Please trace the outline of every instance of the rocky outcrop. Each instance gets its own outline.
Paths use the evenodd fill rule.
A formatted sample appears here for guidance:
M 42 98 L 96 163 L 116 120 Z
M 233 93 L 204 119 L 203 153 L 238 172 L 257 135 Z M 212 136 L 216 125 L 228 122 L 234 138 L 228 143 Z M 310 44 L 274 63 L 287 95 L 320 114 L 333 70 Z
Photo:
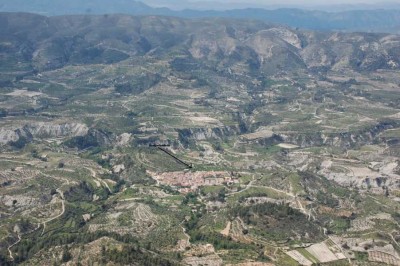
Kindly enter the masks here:
M 1 128 L 0 131 L 0 144 L 6 144 L 11 142 L 15 142 L 22 138 L 28 139 L 28 140 L 32 139 L 32 134 L 28 131 L 27 131 L 23 128 L 11 128 L 7 129 L 5 128 Z
M 368 144 L 372 144 L 378 140 L 385 141 L 378 135 L 382 132 L 386 130 L 400 127 L 400 121 L 383 121 L 369 128 L 362 130 L 351 132 L 327 133 L 320 132 L 312 133 L 286 133 L 278 134 L 285 142 L 295 144 L 302 147 L 320 146 L 325 145 L 345 148 Z
M 124 133 L 120 135 L 119 135 L 116 140 L 116 145 L 119 146 L 125 146 L 129 145 L 129 144 L 132 139 L 132 134 L 128 133 Z
M 30 132 L 34 137 L 39 138 L 59 137 L 78 136 L 82 136 L 88 133 L 88 128 L 86 125 L 78 123 L 74 123 L 56 124 L 40 122 L 42 123 L 38 123 L 32 124 L 25 126 L 26 130 Z
M 69 137 L 82 136 L 88 133 L 88 128 L 86 125 L 78 123 L 67 123 L 57 124 L 49 122 L 40 122 L 36 123 L 32 123 L 17 127 L 0 128 L 0 144 L 6 144 L 10 142 L 14 142 L 19 140 L 20 138 L 24 138 L 28 140 L 31 140 L 35 138 L 41 139 L 44 138 L 54 138 Z
M 281 136 L 274 134 L 271 137 L 263 138 L 257 140 L 257 143 L 263 146 L 269 146 L 276 145 L 276 144 L 284 142 L 283 138 Z
M 64 142 L 65 145 L 71 148 L 76 148 L 80 150 L 81 150 L 93 147 L 104 146 L 109 146 L 115 143 L 117 139 L 117 137 L 113 134 L 112 133 L 97 129 L 93 128 L 90 128 L 87 133 L 83 136 L 76 136 L 72 138 L 71 138 Z
M 234 126 L 224 126 L 226 127 L 204 128 L 194 128 L 178 129 L 179 138 L 182 143 L 186 142 L 189 140 L 197 140 L 197 141 L 213 139 L 223 139 L 224 137 L 236 135 L 240 133 L 240 129 L 238 127 Z
M 110 145 L 114 143 L 116 139 L 116 136 L 113 134 L 102 130 L 94 129 L 90 129 L 87 134 L 95 138 L 99 144 L 104 145 Z

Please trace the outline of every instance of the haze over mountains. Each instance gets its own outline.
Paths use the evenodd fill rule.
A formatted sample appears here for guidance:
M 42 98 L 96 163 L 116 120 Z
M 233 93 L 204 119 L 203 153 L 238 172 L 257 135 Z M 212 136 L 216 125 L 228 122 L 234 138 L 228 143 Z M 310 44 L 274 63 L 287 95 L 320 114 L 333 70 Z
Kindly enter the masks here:
M 232 67 L 241 64 L 253 70 L 269 72 L 289 71 L 294 69 L 345 70 L 368 71 L 380 69 L 398 69 L 400 65 L 400 37 L 395 35 L 358 33 L 322 33 L 292 30 L 281 26 L 275 26 L 261 22 L 248 22 L 216 18 L 187 20 L 187 19 L 159 17 L 135 17 L 127 15 L 68 16 L 48 17 L 31 14 L 19 14 L 2 13 L 0 17 L 3 26 L 1 32 L 3 57 L 7 58 L 11 55 L 10 60 L 3 60 L 1 66 L 6 67 L 26 61 L 35 70 L 45 70 L 62 67 L 69 64 L 106 63 L 118 62 L 131 57 L 150 55 L 165 56 L 180 51 L 181 55 L 191 58 L 186 64 L 198 64 L 193 60 L 207 60 L 213 64 L 218 63 L 220 67 Z M 16 54 L 9 54 L 13 50 Z
M 204 1 L 178 0 L 142 0 L 143 3 L 153 7 L 166 7 L 175 10 L 191 9 L 202 10 L 227 10 L 234 9 L 257 8 L 269 9 L 288 8 L 294 8 L 310 10 L 316 10 L 332 12 L 337 12 L 353 10 L 363 10 L 386 9 L 400 9 L 400 3 L 394 1 L 378 2 L 373 0 L 369 1 L 331 1 L 327 2 L 315 1 L 273 1 L 275 0 L 267 1 L 260 0 L 246 1 L 218 0 L 212 1 L 202 0 Z
M 188 18 L 218 17 L 248 19 L 254 19 L 296 27 L 317 30 L 355 31 L 378 32 L 385 32 L 398 33 L 400 30 L 400 10 L 395 8 L 391 9 L 353 10 L 337 12 L 333 12 L 305 10 L 290 8 L 286 8 L 271 10 L 256 8 L 235 9 L 223 11 L 213 10 L 196 10 L 192 9 L 178 10 L 174 10 L 167 8 L 159 8 L 151 7 L 141 2 L 124 0 L 109 1 L 103 0 L 91 0 L 83 2 L 76 0 L 67 1 L 34 0 L 30 1 L 18 0 L 14 1 L 0 0 L 0 12 L 23 12 L 38 13 L 44 15 L 50 16 L 70 14 L 104 14 L 121 13 L 133 15 L 155 15 L 172 16 Z

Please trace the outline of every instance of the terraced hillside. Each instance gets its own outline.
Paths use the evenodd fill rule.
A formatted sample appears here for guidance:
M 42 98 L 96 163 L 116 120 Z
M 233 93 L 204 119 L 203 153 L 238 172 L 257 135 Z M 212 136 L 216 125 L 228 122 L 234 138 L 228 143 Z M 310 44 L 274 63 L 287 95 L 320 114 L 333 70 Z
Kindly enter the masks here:
M 2 13 L 0 20 L 0 265 L 47 265 L 312 265 L 377 265 L 385 263 L 396 265 L 400 250 L 400 160 L 400 35 L 357 33 L 348 34 L 304 31 L 252 21 L 217 19 L 189 20 L 165 17 L 135 17 L 123 15 L 46 17 L 31 14 Z M 152 144 L 165 145 L 164 149 L 193 167 L 189 168 Z

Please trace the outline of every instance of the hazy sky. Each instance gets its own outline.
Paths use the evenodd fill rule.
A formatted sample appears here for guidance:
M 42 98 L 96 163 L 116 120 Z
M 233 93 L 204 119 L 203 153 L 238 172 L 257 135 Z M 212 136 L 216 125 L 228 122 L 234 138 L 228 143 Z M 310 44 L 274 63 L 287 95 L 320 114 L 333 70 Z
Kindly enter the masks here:
M 265 0 L 245 0 L 247 1 L 239 0 L 220 0 L 216 1 L 208 0 L 199 1 L 193 0 L 181 0 L 181 2 L 215 2 L 236 3 L 244 3 L 269 4 L 311 4 L 316 5 L 331 4 L 344 4 L 342 3 L 347 4 L 368 3 L 378 3 L 383 1 L 375 0 L 331 0 L 327 1 L 315 0 Z
M 246 7 L 255 7 L 292 6 L 296 7 L 307 6 L 316 6 L 314 7 L 337 5 L 347 5 L 349 6 L 354 5 L 358 6 L 359 5 L 365 7 L 365 5 L 388 3 L 395 4 L 400 4 L 400 0 L 390 0 L 386 1 L 378 0 L 312 0 L 141 0 L 145 3 L 154 6 L 164 7 L 168 7 L 176 9 L 190 8 L 213 9 L 227 8 Z M 384 6 L 380 5 L 379 7 Z

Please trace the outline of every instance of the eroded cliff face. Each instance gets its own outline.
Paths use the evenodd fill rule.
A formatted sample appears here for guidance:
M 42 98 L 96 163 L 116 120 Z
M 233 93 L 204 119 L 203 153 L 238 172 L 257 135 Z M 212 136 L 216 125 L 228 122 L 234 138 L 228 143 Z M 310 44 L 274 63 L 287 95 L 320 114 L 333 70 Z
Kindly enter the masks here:
M 268 146 L 283 142 L 294 144 L 301 147 L 324 146 L 329 146 L 347 148 L 368 144 L 372 144 L 378 141 L 390 143 L 398 141 L 397 139 L 386 139 L 379 134 L 386 130 L 400 127 L 400 123 L 395 121 L 387 121 L 385 122 L 381 122 L 375 125 L 361 130 L 344 132 L 330 133 L 319 132 L 311 133 L 298 133 L 294 132 L 286 133 L 281 133 L 277 132 L 271 137 L 258 139 L 256 140 L 260 145 Z M 190 140 L 200 141 L 207 140 L 219 140 L 236 135 L 240 135 L 240 129 L 236 126 L 224 126 L 226 127 L 204 128 L 189 128 L 177 130 L 179 135 L 179 140 L 184 143 Z
M 355 145 L 368 144 L 373 142 L 374 138 L 372 134 L 368 132 L 361 134 L 353 133 L 349 132 L 337 133 L 331 133 L 327 134 L 320 132 L 318 133 L 300 134 L 293 133 L 289 134 L 278 134 L 285 142 L 297 145 L 303 148 L 307 147 L 318 146 L 322 146 L 324 145 L 336 147 L 347 148 L 351 147 Z
M 240 129 L 236 126 L 225 126 L 225 127 L 203 128 L 194 128 L 178 129 L 179 138 L 181 142 L 184 142 L 190 140 L 197 140 L 197 141 L 213 139 L 222 139 L 229 136 L 237 135 L 240 133 Z
M 30 133 L 35 137 L 43 138 L 50 137 L 55 137 L 82 136 L 88 133 L 88 128 L 86 125 L 79 123 L 51 124 L 53 123 L 35 123 L 30 125 L 25 126 Z
M 8 128 L 10 129 L 5 128 L 1 128 L 0 131 L 0 144 L 6 144 L 12 142 L 18 141 L 21 138 L 32 139 L 32 134 L 31 136 L 30 132 L 24 130 L 24 128 Z
M 46 138 L 57 138 L 68 137 L 83 136 L 87 134 L 89 129 L 85 124 L 77 123 L 63 123 L 41 122 L 31 123 L 14 127 L 0 127 L 0 144 L 6 144 L 12 142 L 18 141 L 21 137 L 31 140 L 35 138 L 41 139 Z
M 306 134 L 299 134 L 295 133 L 285 134 L 278 134 L 284 141 L 290 143 L 295 144 L 301 147 L 307 147 L 327 145 L 329 146 L 345 148 L 353 147 L 357 145 L 359 146 L 367 144 L 372 144 L 377 141 L 394 141 L 389 139 L 384 139 L 379 134 L 386 130 L 400 127 L 399 122 L 395 121 L 389 121 L 387 122 L 381 122 L 374 126 L 357 131 L 350 132 L 328 133 L 318 132 Z
M 101 130 L 91 128 L 90 130 L 89 128 L 88 134 L 85 136 L 90 136 L 94 138 L 100 145 L 104 145 L 107 146 L 115 144 L 117 137 L 115 134 Z

